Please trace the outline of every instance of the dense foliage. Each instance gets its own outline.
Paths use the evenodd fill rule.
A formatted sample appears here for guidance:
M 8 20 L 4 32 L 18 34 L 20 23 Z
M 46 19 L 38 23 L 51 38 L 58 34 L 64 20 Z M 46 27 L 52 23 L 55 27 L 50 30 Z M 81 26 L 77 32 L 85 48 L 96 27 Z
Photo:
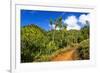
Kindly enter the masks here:
M 83 60 L 83 59 L 87 60 L 85 59 L 89 59 L 89 39 L 85 39 L 87 40 L 82 41 L 76 51 L 79 57 L 79 59 Z
M 22 62 L 27 62 L 28 60 L 28 62 L 36 60 L 35 59 L 35 57 L 39 55 L 39 53 L 40 55 L 42 51 L 40 50 L 45 50 L 46 46 L 46 44 L 48 40 L 46 36 L 46 32 L 45 34 L 44 30 L 41 29 L 35 25 L 31 25 L 23 27 L 21 29 L 21 58 Z
M 61 18 L 57 18 L 59 19 L 54 22 L 55 24 L 56 22 L 56 27 L 58 26 L 62 29 L 58 30 L 53 29 L 49 31 L 46 31 L 34 24 L 29 25 L 21 27 L 21 62 L 29 62 L 38 61 L 36 62 L 43 61 L 48 61 L 50 60 L 50 56 L 56 52 L 58 50 L 60 50 L 66 47 L 73 47 L 74 44 L 79 44 L 79 46 L 76 52 L 77 52 L 77 53 L 79 57 L 79 59 L 89 59 L 89 26 L 85 26 L 80 30 L 67 30 L 65 29 L 68 28 L 61 24 L 62 22 L 62 18 L 60 17 Z M 50 20 L 50 24 L 52 25 L 53 24 L 52 20 Z

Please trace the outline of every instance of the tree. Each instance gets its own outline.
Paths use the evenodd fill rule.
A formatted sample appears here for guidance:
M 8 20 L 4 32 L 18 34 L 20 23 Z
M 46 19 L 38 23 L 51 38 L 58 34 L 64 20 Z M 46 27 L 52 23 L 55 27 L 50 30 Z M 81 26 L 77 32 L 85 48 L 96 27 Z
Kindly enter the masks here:
M 51 29 L 52 31 L 52 27 L 53 23 L 52 19 L 50 19 L 50 23 Z
M 57 19 L 57 24 L 55 25 L 61 29 L 59 30 L 61 30 L 63 26 L 62 21 L 62 17 L 61 16 Z
M 63 37 L 62 30 L 63 26 L 62 21 L 62 17 L 61 16 L 57 19 L 57 23 L 56 26 L 59 27 L 62 35 L 61 38 Z M 62 38 L 60 42 L 61 42 L 62 45 Z
M 54 35 L 56 34 L 54 33 L 55 28 L 50 29 L 53 31 L 52 39 L 54 43 Z M 50 25 L 51 25 L 51 28 L 54 25 L 52 19 L 50 19 Z M 52 29 L 53 29 L 53 30 Z

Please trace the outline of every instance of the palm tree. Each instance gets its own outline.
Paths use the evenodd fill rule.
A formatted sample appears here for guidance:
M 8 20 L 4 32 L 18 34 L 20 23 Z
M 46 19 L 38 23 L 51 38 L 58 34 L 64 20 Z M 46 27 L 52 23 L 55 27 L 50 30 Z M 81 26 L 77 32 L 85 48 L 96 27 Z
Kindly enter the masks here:
M 61 32 L 61 36 L 62 34 L 61 39 L 61 45 L 63 41 L 62 42 L 63 35 L 62 31 L 63 33 L 62 29 L 64 28 L 65 29 L 68 27 L 62 23 L 62 16 L 61 16 L 58 18 L 53 22 L 51 18 L 50 21 L 50 25 L 52 26 L 54 22 L 55 26 L 55 27 L 53 31 L 53 34 L 52 39 L 54 43 L 55 35 L 55 31 L 57 27 L 59 27 Z
M 61 32 L 61 36 L 62 34 L 61 39 L 61 43 L 62 45 L 62 40 L 63 36 L 62 31 L 63 26 L 62 21 L 62 17 L 60 16 L 56 21 L 56 27 L 59 27 Z
M 52 19 L 50 19 L 50 23 L 51 29 L 52 31 L 52 27 L 53 23 Z
M 51 27 L 55 24 L 53 24 L 53 21 L 50 17 L 50 19 L 51 31 L 53 28 Z M 54 35 L 56 34 L 54 32 L 55 28 L 53 31 L 52 40 L 54 43 Z
M 61 16 L 57 19 L 58 25 L 57 23 L 57 27 L 61 28 L 59 29 L 61 30 L 63 26 L 62 23 L 62 17 Z

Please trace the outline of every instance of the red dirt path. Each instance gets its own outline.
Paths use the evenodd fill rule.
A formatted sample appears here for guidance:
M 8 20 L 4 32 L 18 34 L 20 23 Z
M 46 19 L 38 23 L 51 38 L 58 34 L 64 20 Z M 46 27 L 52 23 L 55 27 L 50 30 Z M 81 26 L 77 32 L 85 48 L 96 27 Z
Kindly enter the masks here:
M 51 61 L 63 61 L 70 60 L 74 60 L 75 58 L 75 49 L 72 49 L 63 53 L 59 54 L 51 59 L 53 60 Z

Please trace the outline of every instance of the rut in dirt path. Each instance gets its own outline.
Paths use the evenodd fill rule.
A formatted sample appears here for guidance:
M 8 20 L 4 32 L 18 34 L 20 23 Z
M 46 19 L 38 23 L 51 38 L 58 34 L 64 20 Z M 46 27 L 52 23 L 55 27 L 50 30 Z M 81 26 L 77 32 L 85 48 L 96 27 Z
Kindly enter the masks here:
M 64 61 L 71 60 L 75 60 L 75 50 L 77 49 L 72 49 L 63 53 L 59 54 L 53 58 L 52 57 L 52 61 Z

